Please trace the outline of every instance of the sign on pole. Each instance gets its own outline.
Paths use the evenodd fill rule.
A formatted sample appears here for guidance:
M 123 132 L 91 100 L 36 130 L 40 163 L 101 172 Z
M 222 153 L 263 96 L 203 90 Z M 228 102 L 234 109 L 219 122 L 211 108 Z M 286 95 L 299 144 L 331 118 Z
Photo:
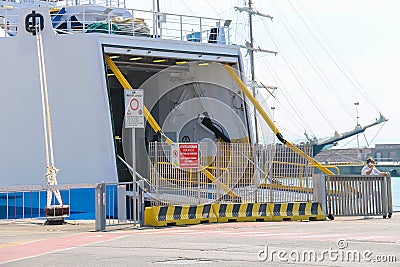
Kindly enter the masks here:
M 171 146 L 171 162 L 174 167 L 179 168 L 199 168 L 199 150 L 198 143 L 172 143 Z
M 144 128 L 144 114 L 143 109 L 144 105 L 143 100 L 143 90 L 141 89 L 137 89 L 135 90 L 124 90 L 125 92 L 125 128 Z

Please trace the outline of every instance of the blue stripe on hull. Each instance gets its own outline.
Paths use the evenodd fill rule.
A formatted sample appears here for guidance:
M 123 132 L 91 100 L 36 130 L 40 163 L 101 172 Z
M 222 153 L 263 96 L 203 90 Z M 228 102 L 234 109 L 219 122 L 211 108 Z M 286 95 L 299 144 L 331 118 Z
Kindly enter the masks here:
M 11 192 L 7 194 L 5 193 L 0 193 L 0 219 L 7 219 L 7 201 L 8 203 L 8 219 L 32 218 L 45 217 L 44 209 L 46 205 L 46 192 L 44 191 L 39 193 L 37 192 Z M 71 189 L 70 191 L 66 190 L 60 192 L 65 205 L 70 205 L 70 217 L 67 219 L 95 219 L 95 189 L 91 188 L 82 188 L 80 189 Z M 107 217 L 110 218 L 116 217 L 117 213 L 117 197 L 116 188 L 114 185 L 112 188 L 108 187 L 106 193 L 108 207 L 106 209 Z

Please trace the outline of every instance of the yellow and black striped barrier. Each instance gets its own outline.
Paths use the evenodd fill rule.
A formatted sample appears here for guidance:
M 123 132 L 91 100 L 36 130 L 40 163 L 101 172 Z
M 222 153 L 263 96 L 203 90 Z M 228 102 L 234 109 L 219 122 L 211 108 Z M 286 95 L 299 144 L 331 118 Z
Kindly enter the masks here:
M 292 221 L 307 220 L 314 221 L 321 220 L 325 220 L 326 217 L 322 210 L 320 203 L 316 202 L 295 202 L 291 203 L 273 203 L 269 204 L 270 206 L 270 210 L 272 213 L 273 221 Z
M 272 220 L 271 213 L 268 212 L 268 204 L 264 203 L 228 203 L 226 204 L 213 204 L 213 209 L 216 216 L 218 222 L 236 222 L 257 221 L 268 221 Z
M 202 205 L 178 206 L 161 206 L 147 207 L 145 210 L 145 225 L 160 226 L 178 225 L 193 224 L 208 223 L 217 222 L 217 219 L 212 209 L 212 204 L 206 204 Z
M 236 222 L 263 221 L 267 222 L 278 221 L 292 221 L 307 220 L 312 221 L 321 220 L 325 220 L 326 217 L 322 210 L 320 203 L 316 202 L 296 202 L 292 203 L 238 203 L 210 204 L 186 206 L 161 206 L 147 207 L 145 211 L 145 225 L 160 226 L 194 224 L 221 222 Z

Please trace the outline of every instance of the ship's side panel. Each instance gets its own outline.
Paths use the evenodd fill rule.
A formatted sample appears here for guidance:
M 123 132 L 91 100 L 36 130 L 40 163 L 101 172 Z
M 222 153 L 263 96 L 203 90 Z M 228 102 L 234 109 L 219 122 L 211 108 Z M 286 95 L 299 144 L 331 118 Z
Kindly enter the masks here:
M 113 139 L 101 47 L 96 37 L 89 35 L 57 35 L 43 33 L 43 40 L 45 60 L 53 134 L 55 165 L 61 170 L 58 175 L 58 183 L 92 183 L 104 181 L 117 181 L 115 157 Z M 0 152 L 0 180 L 2 186 L 14 185 L 45 184 L 44 176 L 46 163 L 41 97 L 36 37 L 20 32 L 16 38 L 0 38 L 0 56 L 2 64 L 0 75 L 0 121 L 1 125 Z

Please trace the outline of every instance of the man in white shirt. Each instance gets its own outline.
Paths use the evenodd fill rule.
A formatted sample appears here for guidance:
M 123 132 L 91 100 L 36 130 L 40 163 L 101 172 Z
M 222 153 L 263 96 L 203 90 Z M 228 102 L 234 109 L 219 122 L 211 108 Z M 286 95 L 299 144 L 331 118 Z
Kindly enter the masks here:
M 377 169 L 376 170 L 375 164 L 376 164 L 373 158 L 368 158 L 367 161 L 367 165 L 366 165 L 362 168 L 361 175 L 389 175 L 389 173 L 387 172 L 382 172 Z

